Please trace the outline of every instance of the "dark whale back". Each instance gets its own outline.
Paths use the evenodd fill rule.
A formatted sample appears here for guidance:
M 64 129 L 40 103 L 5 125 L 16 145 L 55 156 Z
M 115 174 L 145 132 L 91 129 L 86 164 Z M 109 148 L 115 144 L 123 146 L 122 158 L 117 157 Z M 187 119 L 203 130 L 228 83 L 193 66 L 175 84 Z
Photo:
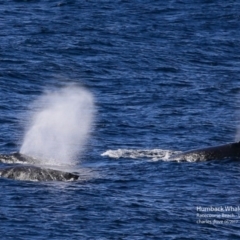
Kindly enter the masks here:
M 22 154 L 20 153 L 13 153 L 15 154 L 5 155 L 0 155 L 0 162 L 5 163 L 11 164 L 11 166 L 5 167 L 0 168 L 0 177 L 9 178 L 19 180 L 42 181 L 68 181 L 75 180 L 79 179 L 79 175 L 73 173 L 41 167 L 36 165 L 40 163 L 40 161 L 39 160 Z
M 240 159 L 240 142 L 235 142 L 237 143 L 230 143 L 228 144 L 205 148 L 188 151 L 172 156 L 171 159 L 177 160 L 194 161 L 198 161 L 219 160 L 228 158 L 233 159 Z
M 21 163 L 38 164 L 42 162 L 39 160 L 28 156 L 20 153 L 18 152 L 11 154 L 6 154 L 0 155 L 0 162 L 5 163 Z
M 2 169 L 0 169 L 0 175 L 1 177 L 13 179 L 18 180 L 42 181 L 71 181 L 76 180 L 80 177 L 79 176 L 75 174 L 52 169 L 44 168 L 28 165 L 30 166 L 16 166 L 6 167 Z

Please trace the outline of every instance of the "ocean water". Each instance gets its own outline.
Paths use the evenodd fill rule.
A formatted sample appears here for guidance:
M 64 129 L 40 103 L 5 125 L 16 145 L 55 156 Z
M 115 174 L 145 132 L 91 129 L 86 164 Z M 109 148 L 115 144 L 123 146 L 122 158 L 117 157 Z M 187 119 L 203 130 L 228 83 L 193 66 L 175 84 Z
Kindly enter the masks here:
M 81 180 L 74 182 L 40 182 L 0 179 L 0 231 L 1 239 L 174 239 L 240 239 L 240 209 L 232 212 L 225 209 L 240 206 L 240 163 L 236 161 L 188 162 L 168 161 L 169 154 L 190 149 L 217 145 L 240 140 L 240 1 L 180 0 L 159 1 L 151 0 L 123 1 L 46 0 L 11 0 L 0 2 L 0 153 L 5 154 L 20 151 L 24 141 L 31 116 L 40 109 L 32 103 L 48 92 L 60 92 L 67 87 L 83 88 L 94 97 L 93 119 L 88 130 L 88 136 L 71 169 L 79 173 Z M 225 211 L 212 210 L 206 214 L 235 214 L 230 216 L 199 216 L 207 213 L 198 209 L 213 207 Z M 85 119 L 82 114 L 78 120 L 84 125 Z M 71 107 L 66 108 L 67 118 Z M 66 117 L 60 114 L 59 121 Z

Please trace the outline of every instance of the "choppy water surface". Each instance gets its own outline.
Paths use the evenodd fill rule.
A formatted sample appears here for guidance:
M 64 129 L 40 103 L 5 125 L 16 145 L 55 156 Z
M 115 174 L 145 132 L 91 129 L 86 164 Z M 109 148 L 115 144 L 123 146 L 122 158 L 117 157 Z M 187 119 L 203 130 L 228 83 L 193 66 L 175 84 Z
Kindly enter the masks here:
M 224 223 L 200 223 L 196 221 L 207 219 L 198 217 L 197 207 L 240 206 L 239 191 L 240 163 L 236 161 L 217 161 L 199 163 L 168 161 L 169 154 L 190 149 L 222 144 L 240 139 L 238 129 L 240 116 L 239 107 L 240 50 L 239 46 L 240 32 L 240 3 L 236 1 L 175 1 L 78 1 L 22 1 L 13 0 L 0 2 L 0 153 L 8 154 L 20 150 L 32 115 L 39 110 L 32 102 L 48 91 L 56 91 L 73 84 L 79 87 L 83 87 L 93 94 L 95 107 L 93 122 L 85 149 L 78 156 L 77 165 L 71 165 L 71 170 L 76 171 L 82 176 L 81 180 L 74 182 L 43 182 L 17 181 L 1 178 L 0 218 L 1 222 L 0 232 L 3 239 L 239 239 L 240 210 L 235 212 L 236 217 L 223 217 L 222 220 L 238 220 Z

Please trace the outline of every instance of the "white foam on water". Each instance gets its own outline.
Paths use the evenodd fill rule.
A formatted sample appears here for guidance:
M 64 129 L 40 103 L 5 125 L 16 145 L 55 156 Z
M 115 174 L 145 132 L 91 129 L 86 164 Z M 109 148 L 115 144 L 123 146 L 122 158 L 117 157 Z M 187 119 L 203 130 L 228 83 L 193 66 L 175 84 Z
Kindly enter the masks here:
M 145 150 L 125 149 L 119 149 L 115 150 L 108 150 L 101 154 L 101 156 L 103 156 L 117 159 L 122 158 L 140 159 L 144 158 L 148 159 L 152 161 L 160 161 L 158 160 L 167 161 L 171 161 L 171 156 L 172 156 L 181 152 L 176 151 L 159 149 Z
M 77 86 L 69 86 L 56 91 L 47 91 L 33 103 L 33 109 L 38 109 L 30 116 L 30 123 L 27 129 L 20 151 L 20 153 L 36 158 L 41 159 L 43 164 L 58 165 L 67 165 L 75 164 L 80 154 L 83 150 L 90 131 L 93 120 L 94 106 L 94 100 L 92 94 L 85 89 Z

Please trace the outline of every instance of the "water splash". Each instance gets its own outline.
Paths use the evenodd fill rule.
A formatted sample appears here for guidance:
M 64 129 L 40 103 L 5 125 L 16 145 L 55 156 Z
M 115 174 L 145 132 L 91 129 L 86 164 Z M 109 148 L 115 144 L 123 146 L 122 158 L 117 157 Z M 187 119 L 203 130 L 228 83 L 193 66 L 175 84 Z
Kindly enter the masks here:
M 115 150 L 108 150 L 101 154 L 101 156 L 107 156 L 107 157 L 119 159 L 120 158 L 142 159 L 148 159 L 152 161 L 158 161 L 160 160 L 165 161 L 169 161 L 171 158 L 171 156 L 180 152 L 175 151 L 159 149 L 145 150 L 125 149 L 119 149 Z
M 37 158 L 42 159 L 43 163 L 46 164 L 56 165 L 75 164 L 79 155 L 83 149 L 84 145 L 89 133 L 93 119 L 94 105 L 93 95 L 85 89 L 76 86 L 72 86 L 61 89 L 58 91 L 49 91 L 34 102 L 33 107 L 39 109 L 31 116 L 30 123 L 28 128 L 22 145 L 20 151 L 20 153 L 28 155 Z

